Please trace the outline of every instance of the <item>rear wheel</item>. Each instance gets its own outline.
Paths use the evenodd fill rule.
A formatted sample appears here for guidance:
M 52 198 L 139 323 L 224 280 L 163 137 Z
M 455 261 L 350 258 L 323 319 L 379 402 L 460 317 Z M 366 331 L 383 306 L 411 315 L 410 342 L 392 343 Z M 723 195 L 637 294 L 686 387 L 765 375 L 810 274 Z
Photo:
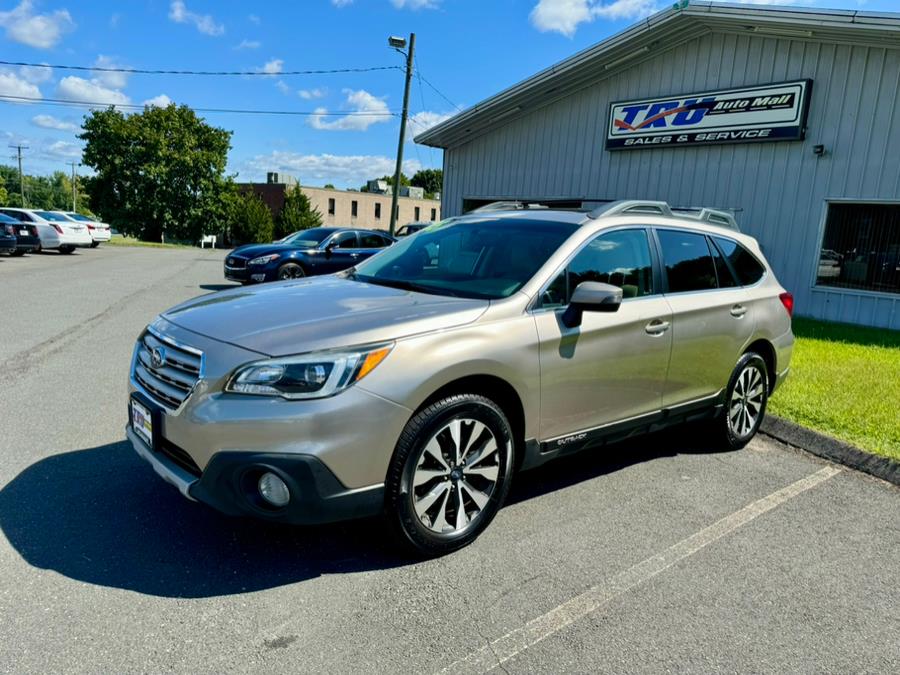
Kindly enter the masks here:
M 710 423 L 714 439 L 732 449 L 742 448 L 755 436 L 764 417 L 767 404 L 769 387 L 766 363 L 760 355 L 751 352 L 742 356 L 735 368 L 729 381 L 726 393 L 724 414 L 720 415 Z
M 513 464 L 513 445 L 511 427 L 501 409 L 491 400 L 473 393 L 445 397 L 417 413 L 407 424 L 398 442 L 389 470 L 386 486 L 386 508 L 390 522 L 402 542 L 419 554 L 433 556 L 448 553 L 468 545 L 484 531 L 503 504 L 508 493 Z
M 284 280 L 295 279 L 304 277 L 305 273 L 303 269 L 299 264 L 289 262 L 282 265 L 278 268 L 278 280 Z
M 98 241 L 92 241 L 91 246 L 91 248 L 95 248 L 99 247 L 100 242 Z
M 75 247 L 71 246 L 60 246 L 58 250 L 62 254 L 69 254 L 73 252 Z
M 15 250 L 10 254 L 15 257 L 19 257 L 24 256 L 25 252 L 24 250 Z

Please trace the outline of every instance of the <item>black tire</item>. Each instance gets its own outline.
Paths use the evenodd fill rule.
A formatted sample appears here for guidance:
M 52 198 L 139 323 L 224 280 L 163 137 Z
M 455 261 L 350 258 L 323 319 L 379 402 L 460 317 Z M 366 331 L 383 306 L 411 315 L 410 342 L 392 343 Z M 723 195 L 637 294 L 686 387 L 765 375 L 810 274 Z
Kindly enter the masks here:
M 513 468 L 513 439 L 511 427 L 501 408 L 488 398 L 473 394 L 459 394 L 442 399 L 417 412 L 406 425 L 397 443 L 386 478 L 385 505 L 387 517 L 398 539 L 406 548 L 419 555 L 432 557 L 449 553 L 470 544 L 485 530 L 504 503 L 509 490 Z M 459 420 L 463 461 L 457 467 L 444 442 L 439 443 L 442 457 L 453 469 L 447 477 L 437 477 L 414 488 L 414 477 L 434 456 L 426 455 L 426 444 L 447 440 L 447 426 Z M 445 490 L 445 496 L 434 503 L 447 529 L 440 533 L 430 527 L 427 514 L 418 515 L 414 501 L 417 494 L 422 502 L 429 492 L 433 493 L 438 490 Z M 478 473 L 495 470 L 496 479 L 493 483 Z M 493 438 L 485 437 L 483 428 L 475 438 L 476 422 L 481 423 Z M 448 522 L 452 519 L 456 524 L 463 523 L 459 530 Z M 476 494 L 484 503 L 480 507 L 475 500 Z M 497 450 L 489 453 L 492 439 Z M 459 504 L 463 504 L 460 521 Z M 478 469 L 473 468 L 483 460 Z
M 16 250 L 10 253 L 14 257 L 19 257 L 24 256 L 26 251 L 22 250 Z
M 95 248 L 99 247 L 100 243 L 99 241 L 92 241 L 90 248 Z
M 756 353 L 748 352 L 742 356 L 735 367 L 727 385 L 723 412 L 708 423 L 711 438 L 717 445 L 736 450 L 744 447 L 756 435 L 765 415 L 770 385 L 767 367 L 763 358 Z M 758 398 L 748 394 L 754 394 L 761 385 Z M 746 388 L 748 381 L 753 383 L 748 392 Z M 747 418 L 741 415 L 746 409 Z
M 64 254 L 70 254 L 74 251 L 74 247 L 70 246 L 60 246 L 58 250 L 59 250 L 59 253 Z
M 287 280 L 301 278 L 305 276 L 305 271 L 298 263 L 288 262 L 282 265 L 278 268 L 277 275 L 278 280 Z

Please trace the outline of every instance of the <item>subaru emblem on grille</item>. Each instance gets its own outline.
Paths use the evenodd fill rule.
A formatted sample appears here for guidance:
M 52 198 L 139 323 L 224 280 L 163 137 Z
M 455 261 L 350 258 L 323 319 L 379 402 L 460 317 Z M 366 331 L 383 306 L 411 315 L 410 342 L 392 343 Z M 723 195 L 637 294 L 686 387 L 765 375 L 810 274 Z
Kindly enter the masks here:
M 164 347 L 158 346 L 153 349 L 151 355 L 151 362 L 154 368 L 158 368 L 162 367 L 166 365 L 166 352 Z
M 227 264 L 229 265 L 233 265 L 234 263 L 234 259 L 232 258 L 228 258 L 227 260 Z

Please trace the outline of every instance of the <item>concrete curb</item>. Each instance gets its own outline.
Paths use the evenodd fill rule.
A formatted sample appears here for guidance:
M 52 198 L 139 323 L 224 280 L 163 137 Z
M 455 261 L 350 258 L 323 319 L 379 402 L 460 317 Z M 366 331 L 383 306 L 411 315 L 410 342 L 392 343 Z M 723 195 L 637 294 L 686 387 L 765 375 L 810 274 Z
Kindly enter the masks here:
M 815 455 L 866 473 L 900 486 L 900 462 L 884 457 L 876 456 L 862 451 L 848 444 L 779 417 L 767 413 L 760 428 L 760 432 L 787 444 L 797 447 Z

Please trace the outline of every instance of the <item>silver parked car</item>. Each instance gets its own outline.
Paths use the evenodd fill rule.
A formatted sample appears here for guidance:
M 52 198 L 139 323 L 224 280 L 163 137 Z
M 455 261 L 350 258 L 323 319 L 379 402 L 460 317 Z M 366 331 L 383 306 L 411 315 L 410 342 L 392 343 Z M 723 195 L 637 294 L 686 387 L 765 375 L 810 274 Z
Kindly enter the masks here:
M 778 283 L 754 239 L 709 219 L 673 214 L 663 202 L 617 202 L 588 213 L 547 209 L 481 212 L 433 226 L 336 275 L 236 289 L 196 298 L 163 313 L 148 326 L 136 344 L 131 368 L 128 435 L 136 451 L 185 496 L 227 513 L 290 523 L 316 523 L 385 513 L 403 541 L 424 554 L 441 554 L 469 544 L 485 529 L 505 500 L 514 470 L 534 468 L 560 455 L 696 418 L 726 447 L 740 448 L 754 436 L 764 415 L 768 397 L 787 375 L 793 340 L 791 328 L 792 297 Z

